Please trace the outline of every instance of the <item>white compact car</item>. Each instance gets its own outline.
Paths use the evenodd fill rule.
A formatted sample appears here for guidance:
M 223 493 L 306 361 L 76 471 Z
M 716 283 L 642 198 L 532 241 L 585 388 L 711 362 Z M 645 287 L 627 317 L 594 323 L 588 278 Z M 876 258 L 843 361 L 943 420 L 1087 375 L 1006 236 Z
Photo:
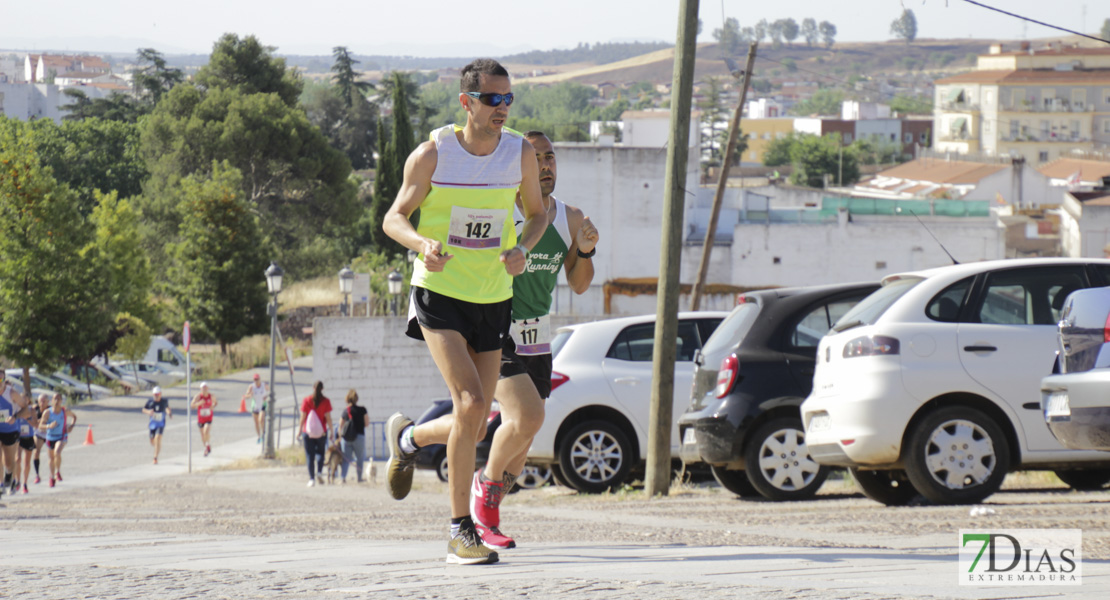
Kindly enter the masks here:
M 654 344 L 655 314 L 579 324 L 559 329 L 552 342 L 553 357 L 552 392 L 545 406 L 545 420 L 528 453 L 528 463 L 553 467 L 552 474 L 560 484 L 588 493 L 602 492 L 624 483 L 634 467 L 639 467 L 647 455 Z M 673 457 L 678 457 L 680 438 L 677 431 L 677 421 L 687 406 L 694 373 L 694 356 L 728 312 L 680 312 L 678 325 L 671 441 Z
M 998 490 L 1008 470 L 1045 469 L 1064 471 L 1110 468 L 1105 453 L 1066 450 L 1047 429 L 1041 411 L 1040 381 L 1053 370 L 1057 345 L 1057 324 L 1065 298 L 1074 290 L 1110 284 L 1110 260 L 1041 258 L 979 262 L 887 276 L 882 288 L 863 300 L 841 319 L 819 344 L 813 391 L 801 407 L 809 452 L 821 464 L 849 466 L 865 495 L 889 505 L 907 504 L 918 492 L 934 503 L 976 503 Z

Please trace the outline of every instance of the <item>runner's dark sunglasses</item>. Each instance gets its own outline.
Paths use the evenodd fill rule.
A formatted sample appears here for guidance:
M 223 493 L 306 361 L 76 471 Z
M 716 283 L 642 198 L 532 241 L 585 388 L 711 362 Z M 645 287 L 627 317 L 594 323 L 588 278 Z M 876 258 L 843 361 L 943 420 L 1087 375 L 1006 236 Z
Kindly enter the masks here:
M 509 106 L 513 103 L 514 97 L 513 93 L 502 94 L 494 93 L 464 92 L 464 94 L 472 98 L 478 99 L 483 104 L 493 107 L 499 106 L 504 101 L 505 105 Z

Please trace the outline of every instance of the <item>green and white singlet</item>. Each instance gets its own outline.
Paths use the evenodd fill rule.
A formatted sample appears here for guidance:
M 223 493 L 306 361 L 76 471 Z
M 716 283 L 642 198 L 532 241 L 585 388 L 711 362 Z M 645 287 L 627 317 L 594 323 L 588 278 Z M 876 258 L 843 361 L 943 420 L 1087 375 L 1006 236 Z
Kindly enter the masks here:
M 437 164 L 431 179 L 431 189 L 421 205 L 417 231 L 420 235 L 442 242 L 444 253 L 454 255 L 442 272 L 430 272 L 425 268 L 422 255 L 415 261 L 411 284 L 456 299 L 478 304 L 488 304 L 507 300 L 513 296 L 513 279 L 498 258 L 501 252 L 513 248 L 517 243 L 517 233 L 512 220 L 516 194 L 521 182 L 522 134 L 504 127 L 498 146 L 492 154 L 484 156 L 472 155 L 461 146 L 455 134 L 463 128 L 457 125 L 448 125 L 432 132 L 430 138 L 437 146 Z
M 565 257 L 573 241 L 568 227 L 565 204 L 551 196 L 556 210 L 554 219 L 547 227 L 542 238 L 529 253 L 529 265 L 524 273 L 513 279 L 512 322 L 510 332 L 516 345 L 516 353 L 523 356 L 550 353 L 551 332 L 549 314 L 559 273 L 564 263 Z M 519 208 L 514 208 L 514 217 L 517 227 L 522 229 L 524 220 Z

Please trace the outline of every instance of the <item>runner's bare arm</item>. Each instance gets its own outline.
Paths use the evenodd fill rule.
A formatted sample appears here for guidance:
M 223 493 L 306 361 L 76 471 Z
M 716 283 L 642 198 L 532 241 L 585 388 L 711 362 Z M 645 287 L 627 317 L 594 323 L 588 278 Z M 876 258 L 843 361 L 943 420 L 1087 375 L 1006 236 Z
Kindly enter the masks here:
M 383 229 L 387 235 L 402 245 L 421 254 L 427 270 L 433 272 L 443 271 L 445 263 L 453 256 L 444 252 L 442 242 L 420 236 L 408 218 L 419 208 L 431 189 L 431 178 L 436 166 L 438 154 L 434 142 L 427 141 L 420 144 L 407 159 L 404 168 L 403 181 L 397 197 L 383 220 Z
M 528 140 L 522 140 L 521 184 L 519 189 L 522 211 L 525 217 L 522 234 L 518 242 L 529 250 L 539 243 L 548 225 L 546 212 L 543 207 L 542 195 L 539 183 L 539 169 L 534 149 Z M 524 272 L 526 257 L 515 248 L 501 253 L 501 259 L 510 275 L 516 276 Z
M 581 210 L 566 204 L 568 230 L 572 231 L 573 239 L 564 261 L 564 269 L 568 284 L 576 294 L 582 294 L 590 287 L 594 274 L 593 259 L 581 259 L 576 252 L 588 253 L 595 248 L 599 237 L 597 229 Z

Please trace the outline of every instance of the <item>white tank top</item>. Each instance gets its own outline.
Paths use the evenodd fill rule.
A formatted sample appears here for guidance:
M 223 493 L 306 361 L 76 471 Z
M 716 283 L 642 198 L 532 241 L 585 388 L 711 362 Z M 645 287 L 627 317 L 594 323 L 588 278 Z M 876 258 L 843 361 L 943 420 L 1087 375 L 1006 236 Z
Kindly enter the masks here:
M 265 386 L 262 384 L 257 385 L 251 384 L 251 393 L 255 401 L 261 402 L 265 400 Z

